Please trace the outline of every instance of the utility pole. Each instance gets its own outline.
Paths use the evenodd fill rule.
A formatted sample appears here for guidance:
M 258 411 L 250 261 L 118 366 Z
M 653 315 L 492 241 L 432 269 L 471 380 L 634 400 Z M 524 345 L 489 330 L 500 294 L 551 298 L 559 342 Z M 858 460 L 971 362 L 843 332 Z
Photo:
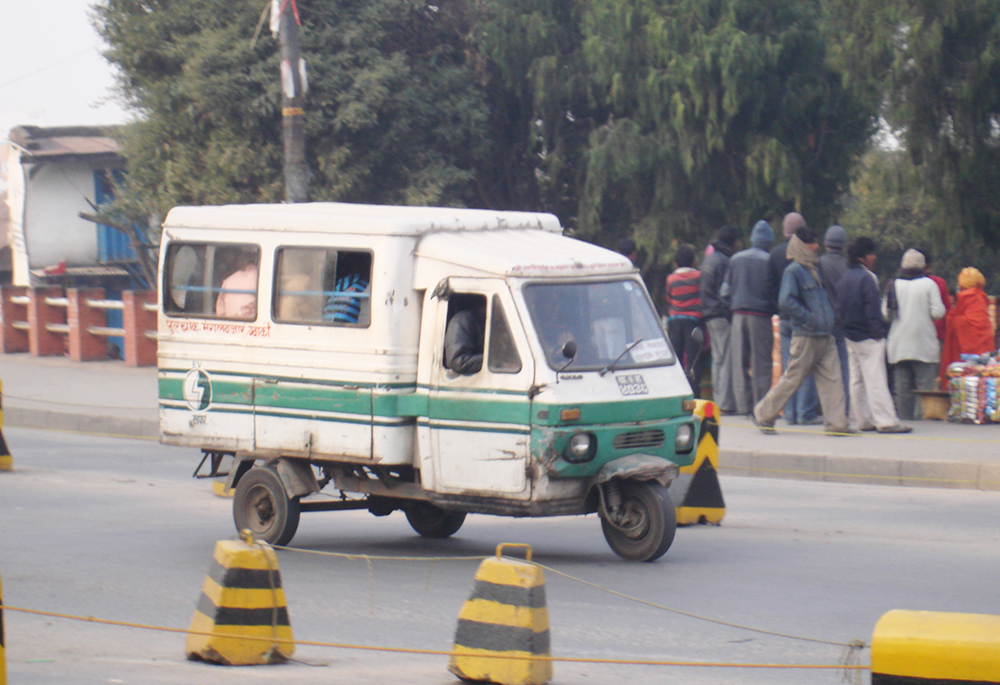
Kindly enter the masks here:
M 281 61 L 282 106 L 284 157 L 284 173 L 287 203 L 308 202 L 309 169 L 305 160 L 304 99 L 307 83 L 305 77 L 305 66 L 301 58 L 300 35 L 300 20 L 295 0 L 281 0 L 279 34 Z

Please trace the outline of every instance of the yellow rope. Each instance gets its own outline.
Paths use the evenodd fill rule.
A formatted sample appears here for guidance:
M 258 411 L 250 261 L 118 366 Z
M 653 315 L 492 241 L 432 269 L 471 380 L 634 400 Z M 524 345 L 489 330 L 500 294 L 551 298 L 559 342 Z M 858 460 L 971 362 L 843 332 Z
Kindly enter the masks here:
M 608 659 L 573 657 L 557 657 L 542 655 L 523 655 L 513 656 L 501 654 L 477 653 L 476 658 L 532 660 L 568 663 L 723 668 L 831 670 L 870 670 L 870 665 L 821 664 L 790 664 L 681 661 L 671 660 L 619 659 Z M 244 635 L 209 631 L 201 631 L 95 618 L 3 605 L 5 610 L 40 616 L 162 632 L 245 640 L 275 642 L 273 637 Z M 278 639 L 281 644 L 421 655 L 442 656 L 464 656 L 450 651 L 380 646 L 300 640 Z
M 672 608 L 610 589 L 571 575 L 532 560 L 531 563 L 549 572 L 567 579 L 627 600 L 687 617 L 715 624 L 773 636 L 842 647 L 856 646 L 856 642 L 845 643 L 801 636 L 762 629 L 724 621 Z M 275 549 L 324 556 L 329 556 L 351 560 L 365 560 L 370 574 L 371 572 L 371 560 L 408 561 L 482 561 L 485 557 L 480 556 L 450 557 L 408 557 L 355 555 L 332 552 L 328 552 L 281 546 L 274 546 Z

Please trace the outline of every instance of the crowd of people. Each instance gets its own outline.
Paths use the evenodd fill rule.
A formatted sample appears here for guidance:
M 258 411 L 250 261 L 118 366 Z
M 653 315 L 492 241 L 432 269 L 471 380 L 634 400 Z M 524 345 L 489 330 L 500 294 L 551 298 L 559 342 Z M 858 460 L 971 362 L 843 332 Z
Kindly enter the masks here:
M 775 234 L 768 221 L 757 221 L 750 233 L 749 248 L 741 250 L 742 232 L 731 226 L 722 226 L 698 269 L 694 247 L 680 244 L 674 254 L 674 270 L 666 280 L 667 332 L 698 394 L 705 360 L 702 345 L 711 352 L 712 396 L 723 414 L 747 415 L 763 433 L 772 434 L 779 415 L 790 425 L 823 425 L 828 435 L 852 435 L 862 431 L 908 433 L 913 427 L 900 422 L 923 419 L 918 392 L 945 388 L 946 368 L 964 354 L 977 355 L 995 351 L 995 340 L 982 273 L 970 266 L 959 273 L 954 299 L 945 280 L 932 273 L 930 255 L 913 248 L 904 252 L 897 275 L 881 289 L 875 270 L 877 246 L 872 238 L 861 235 L 848 242 L 847 230 L 834 224 L 824 233 L 822 255 L 818 237 L 798 212 L 787 213 L 782 222 L 783 242 L 774 246 Z M 781 377 L 772 386 L 773 316 L 778 315 L 782 368 Z

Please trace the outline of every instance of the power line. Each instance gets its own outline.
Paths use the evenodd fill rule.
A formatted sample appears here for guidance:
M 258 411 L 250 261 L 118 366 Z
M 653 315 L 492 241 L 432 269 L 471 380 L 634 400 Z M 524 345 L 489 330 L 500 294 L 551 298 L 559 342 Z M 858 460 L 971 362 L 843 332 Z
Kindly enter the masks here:
M 4 87 L 31 77 L 48 70 L 63 64 L 85 53 L 98 48 L 99 43 L 96 43 L 78 52 L 30 72 L 14 78 L 0 84 L 0 88 Z

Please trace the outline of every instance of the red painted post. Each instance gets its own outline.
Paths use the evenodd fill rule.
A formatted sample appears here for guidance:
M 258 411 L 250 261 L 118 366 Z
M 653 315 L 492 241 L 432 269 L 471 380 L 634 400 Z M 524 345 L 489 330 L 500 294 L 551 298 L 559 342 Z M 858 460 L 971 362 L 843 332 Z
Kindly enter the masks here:
M 0 337 L 0 352 L 6 353 L 23 352 L 29 351 L 28 329 L 19 328 L 15 326 L 15 322 L 28 322 L 27 305 L 21 304 L 15 304 L 12 300 L 16 297 L 22 297 L 26 295 L 26 287 L 3 286 L 0 290 L 2 294 L 0 298 L 0 325 L 2 325 L 2 337 Z
M 102 300 L 105 296 L 104 288 L 88 288 L 84 289 L 68 288 L 66 292 L 68 301 L 67 314 L 67 322 L 69 326 L 68 341 L 69 355 L 72 360 L 78 362 L 108 358 L 108 346 L 106 338 L 89 333 L 87 329 L 92 326 L 107 327 L 107 318 L 105 310 L 92 308 L 87 305 L 87 299 Z
M 124 343 L 124 358 L 127 366 L 148 366 L 157 364 L 157 344 L 155 339 L 151 339 L 146 336 L 146 330 L 157 331 L 157 316 L 155 312 L 147 311 L 143 305 L 148 304 L 154 304 L 157 299 L 156 291 L 124 291 L 122 295 L 123 307 L 123 326 L 125 330 Z
M 62 297 L 61 288 L 57 286 L 49 286 L 28 289 L 29 352 L 34 356 L 55 356 L 65 354 L 65 340 L 62 334 L 48 331 L 45 325 L 64 323 L 64 317 L 65 313 L 62 307 L 50 305 L 45 302 L 46 297 Z

